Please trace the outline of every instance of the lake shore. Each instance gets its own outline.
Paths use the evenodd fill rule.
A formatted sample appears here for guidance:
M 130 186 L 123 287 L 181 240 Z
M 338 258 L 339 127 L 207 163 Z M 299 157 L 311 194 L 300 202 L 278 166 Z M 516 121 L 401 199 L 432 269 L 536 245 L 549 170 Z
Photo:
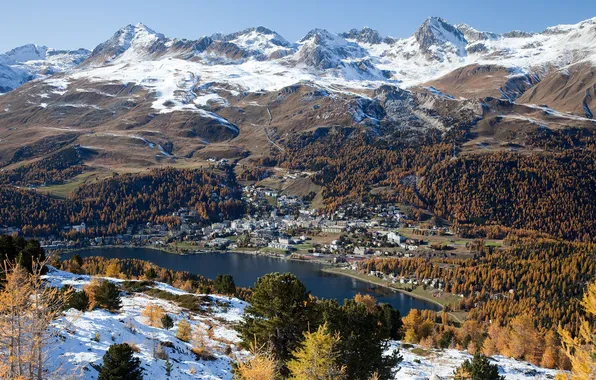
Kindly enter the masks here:
M 246 251 L 237 249 L 233 250 L 200 249 L 194 250 L 187 250 L 183 252 L 173 250 L 168 247 L 148 245 L 141 245 L 137 246 L 131 245 L 112 245 L 92 246 L 69 249 L 61 249 L 56 251 L 60 255 L 68 253 L 74 253 L 82 251 L 115 248 L 144 249 L 150 249 L 174 255 L 186 256 L 195 255 L 199 255 L 205 253 L 219 253 L 223 254 L 230 253 L 237 253 L 250 255 L 267 257 L 300 262 L 309 262 L 331 267 L 334 265 L 323 259 L 302 259 L 291 254 L 282 254 L 270 252 L 255 250 Z
M 383 287 L 391 290 L 400 292 L 412 297 L 435 304 L 441 307 L 442 311 L 444 309 L 444 305 L 434 299 L 419 294 L 413 293 L 405 289 L 401 289 L 396 287 L 391 286 L 385 281 L 381 279 L 375 280 L 369 276 L 362 275 L 350 269 L 344 268 L 340 268 L 336 267 L 334 268 L 328 268 L 322 269 L 322 271 L 328 273 L 341 275 L 345 276 L 369 283 L 375 285 Z

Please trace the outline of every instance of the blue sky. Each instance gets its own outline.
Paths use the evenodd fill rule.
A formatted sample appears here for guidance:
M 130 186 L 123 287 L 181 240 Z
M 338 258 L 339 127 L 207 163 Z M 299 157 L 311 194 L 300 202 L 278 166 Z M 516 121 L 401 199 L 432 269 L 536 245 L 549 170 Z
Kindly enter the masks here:
M 128 24 L 142 22 L 157 31 L 171 37 L 194 39 L 217 32 L 233 32 L 252 26 L 262 25 L 276 31 L 291 41 L 297 41 L 311 29 L 317 27 L 339 32 L 369 26 L 380 31 L 383 36 L 405 37 L 411 35 L 427 16 L 440 16 L 452 23 L 465 22 L 480 30 L 503 32 L 516 29 L 528 31 L 540 31 L 551 25 L 576 22 L 596 16 L 596 0 L 516 0 L 487 1 L 451 0 L 377 0 L 302 0 L 298 1 L 250 0 L 241 1 L 231 0 L 93 0 L 14 1 L 4 0 L 1 6 L 0 41 L 0 52 L 28 43 L 35 43 L 52 47 L 69 49 L 81 47 L 92 48 L 109 37 L 120 28 Z

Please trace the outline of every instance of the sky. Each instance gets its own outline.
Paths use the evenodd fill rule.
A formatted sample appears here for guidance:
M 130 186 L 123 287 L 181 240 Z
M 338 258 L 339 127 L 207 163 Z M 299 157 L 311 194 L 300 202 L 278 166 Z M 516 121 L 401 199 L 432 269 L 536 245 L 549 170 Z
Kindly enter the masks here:
M 30 0 L 26 1 L 0 0 L 0 52 L 29 43 L 64 49 L 71 49 L 83 47 L 91 49 L 109 38 L 123 26 L 140 22 L 169 37 L 194 39 L 217 32 L 231 33 L 251 26 L 264 26 L 276 31 L 290 41 L 297 41 L 314 28 L 323 28 L 333 32 L 341 32 L 366 26 L 376 29 L 384 36 L 407 37 L 429 16 L 440 16 L 454 24 L 464 22 L 478 29 L 500 33 L 512 30 L 541 31 L 552 25 L 575 23 L 596 16 L 596 0 L 502 0 L 498 1 L 460 0 L 302 0 L 298 1 L 288 0 L 109 0 Z

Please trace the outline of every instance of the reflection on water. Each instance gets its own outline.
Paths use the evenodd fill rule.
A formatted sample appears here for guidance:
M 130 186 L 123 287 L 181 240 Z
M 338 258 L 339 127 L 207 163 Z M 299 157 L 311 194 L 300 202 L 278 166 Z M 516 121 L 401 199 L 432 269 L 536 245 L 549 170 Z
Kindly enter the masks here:
M 237 253 L 205 253 L 185 256 L 170 254 L 156 250 L 141 248 L 107 248 L 87 250 L 78 252 L 81 257 L 96 256 L 103 256 L 109 258 L 130 258 L 146 260 L 162 267 L 178 271 L 186 271 L 210 278 L 215 278 L 217 274 L 232 274 L 237 285 L 246 287 L 253 286 L 257 278 L 271 272 L 290 272 L 296 275 L 305 285 L 312 294 L 320 298 L 338 299 L 341 303 L 345 298 L 352 298 L 356 293 L 370 294 L 381 302 L 389 303 L 404 315 L 412 308 L 423 309 L 440 310 L 439 306 L 432 303 L 414 298 L 409 295 L 371 284 L 350 277 L 327 273 L 321 271 L 322 265 L 313 263 L 291 261 L 263 256 L 259 256 Z

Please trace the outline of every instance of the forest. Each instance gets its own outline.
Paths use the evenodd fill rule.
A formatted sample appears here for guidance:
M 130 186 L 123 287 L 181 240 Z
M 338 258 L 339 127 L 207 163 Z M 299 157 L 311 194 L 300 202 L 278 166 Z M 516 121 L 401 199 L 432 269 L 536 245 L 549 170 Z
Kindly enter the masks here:
M 397 147 L 357 132 L 347 135 L 337 132 L 299 145 L 282 153 L 277 153 L 273 162 L 287 168 L 314 172 L 313 181 L 322 186 L 325 208 L 330 211 L 350 201 L 369 202 L 400 202 L 427 209 L 471 231 L 473 226 L 498 226 L 542 232 L 554 237 L 582 241 L 596 241 L 596 150 L 591 136 L 578 138 L 583 145 L 569 149 L 556 149 L 528 154 L 509 152 L 484 152 L 454 155 L 455 143 L 431 141 L 410 147 L 401 145 Z M 532 135 L 528 143 L 562 145 L 573 144 L 574 139 L 566 135 L 555 134 L 545 140 Z M 385 191 L 373 191 L 376 187 Z
M 0 186 L 0 224 L 11 226 L 21 226 L 23 234 L 27 236 L 40 236 L 59 233 L 64 225 L 86 223 L 88 236 L 123 233 L 131 225 L 149 222 L 179 225 L 179 218 L 171 215 L 182 207 L 187 207 L 196 212 L 199 219 L 205 222 L 236 218 L 244 213 L 244 207 L 240 198 L 240 190 L 231 171 L 218 172 L 204 169 L 181 170 L 166 168 L 153 170 L 138 174 L 115 175 L 111 178 L 92 184 L 83 185 L 76 189 L 73 194 L 63 200 L 39 193 L 10 186 Z
M 70 179 L 83 172 L 85 168 L 82 164 L 82 160 L 80 148 L 69 147 L 61 150 L 43 159 L 11 169 L 0 172 L 0 184 L 11 184 L 19 186 L 35 186 L 57 184 L 62 183 Z
M 539 329 L 553 329 L 560 325 L 578 333 L 582 316 L 580 301 L 586 283 L 592 280 L 596 271 L 596 247 L 591 243 L 566 242 L 549 239 L 518 238 L 510 237 L 504 243 L 510 246 L 504 249 L 482 246 L 474 258 L 413 258 L 409 259 L 395 258 L 373 258 L 359 263 L 359 269 L 363 272 L 377 271 L 387 274 L 394 274 L 408 278 L 441 278 L 445 284 L 444 292 L 463 295 L 457 309 L 469 311 L 468 319 L 483 323 L 493 322 L 505 325 L 517 316 L 532 310 L 532 324 Z

